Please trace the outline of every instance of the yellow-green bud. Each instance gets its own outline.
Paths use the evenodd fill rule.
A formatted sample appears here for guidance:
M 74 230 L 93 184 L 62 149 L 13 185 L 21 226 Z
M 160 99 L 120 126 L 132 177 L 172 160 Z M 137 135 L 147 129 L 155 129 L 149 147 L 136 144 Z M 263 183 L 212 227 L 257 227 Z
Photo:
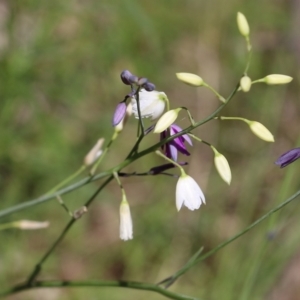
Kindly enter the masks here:
M 268 142 L 274 142 L 274 138 L 270 131 L 263 125 L 261 123 L 254 121 L 249 121 L 247 122 L 250 127 L 251 131 L 257 136 L 261 139 Z
M 263 79 L 265 83 L 269 85 L 273 85 L 286 84 L 292 81 L 294 79 L 291 77 L 286 75 L 276 74 L 272 74 L 267 76 Z
M 181 81 L 189 85 L 198 87 L 203 85 L 203 79 L 197 75 L 190 73 L 176 73 L 177 78 Z
M 238 28 L 242 36 L 246 37 L 249 36 L 250 30 L 246 17 L 242 13 L 238 12 L 237 15 L 237 22 Z
M 153 132 L 156 133 L 160 133 L 167 129 L 168 127 L 174 123 L 177 118 L 179 113 L 182 108 L 178 108 L 176 109 L 170 110 L 163 115 L 161 117 L 156 124 Z
M 231 170 L 228 162 L 224 155 L 220 154 L 215 148 L 212 148 L 214 152 L 215 155 L 214 160 L 215 166 L 221 178 L 229 185 L 230 185 L 232 177 L 231 172 Z
M 248 92 L 250 90 L 252 82 L 251 81 L 250 77 L 246 76 L 243 76 L 240 81 L 240 86 L 243 92 Z

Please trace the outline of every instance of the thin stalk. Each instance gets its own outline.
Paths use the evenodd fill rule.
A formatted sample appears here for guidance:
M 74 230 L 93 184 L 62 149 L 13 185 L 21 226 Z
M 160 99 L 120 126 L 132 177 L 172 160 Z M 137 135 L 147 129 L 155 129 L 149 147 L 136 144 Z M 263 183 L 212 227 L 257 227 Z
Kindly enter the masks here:
M 69 182 L 81 174 L 86 168 L 85 164 L 84 166 L 83 164 L 78 170 L 61 182 L 54 187 L 45 194 L 45 195 L 49 195 L 52 194 L 59 189 L 64 186 Z
M 83 287 L 96 287 L 100 288 L 105 287 L 116 287 L 133 289 L 140 290 L 151 291 L 162 295 L 168 298 L 176 300 L 201 300 L 198 298 L 183 295 L 169 291 L 165 289 L 154 284 L 140 282 L 124 281 L 101 281 L 91 280 L 89 281 L 38 281 L 34 282 L 31 286 L 25 285 L 27 284 L 17 286 L 6 291 L 2 293 L 0 293 L 0 297 L 7 296 L 19 292 L 39 288 L 62 288 L 66 287 L 73 288 L 78 287 L 76 288 Z
M 43 264 L 48 258 L 52 253 L 57 246 L 58 246 L 72 226 L 77 220 L 74 216 L 72 218 L 65 227 L 64 229 L 59 236 L 37 264 L 36 265 L 33 271 L 30 275 L 27 282 L 27 285 L 30 286 L 40 272 Z M 110 176 L 96 191 L 85 204 L 86 205 L 83 206 L 88 207 L 96 197 L 101 191 L 113 178 L 113 176 Z
M 197 259 L 187 268 L 180 270 L 174 275 L 162 281 L 163 282 L 167 282 L 167 279 L 172 281 L 173 284 L 180 276 L 181 276 L 198 263 L 202 261 L 211 256 L 226 246 L 240 237 L 245 234 L 256 226 L 269 217 L 277 211 L 281 209 L 285 206 L 287 205 L 295 199 L 300 196 L 300 191 L 299 189 L 296 193 L 286 200 L 274 208 L 270 210 L 265 214 L 240 232 L 227 240 L 221 243 L 211 250 L 201 256 Z

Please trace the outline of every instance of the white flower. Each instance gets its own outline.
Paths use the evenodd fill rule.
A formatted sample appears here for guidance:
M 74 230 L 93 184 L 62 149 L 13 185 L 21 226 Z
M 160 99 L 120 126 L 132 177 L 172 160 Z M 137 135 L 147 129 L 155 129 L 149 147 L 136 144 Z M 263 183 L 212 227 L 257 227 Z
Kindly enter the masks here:
M 132 220 L 130 212 L 130 208 L 128 203 L 126 200 L 122 200 L 120 207 L 120 239 L 126 241 L 130 239 L 133 239 L 133 229 Z
M 199 208 L 203 202 L 205 205 L 205 197 L 202 191 L 199 186 L 193 178 L 188 175 L 184 174 L 182 174 L 179 179 L 177 183 L 176 190 L 176 206 L 178 211 L 180 210 L 183 204 L 189 209 L 192 210 L 199 209 Z
M 163 92 L 153 91 L 149 92 L 144 89 L 140 89 L 142 90 L 139 93 L 139 100 L 141 113 L 141 117 L 143 118 L 147 118 L 151 117 L 151 120 L 154 120 L 161 116 L 164 110 L 165 106 L 165 102 L 167 101 L 167 97 L 165 93 Z M 136 98 L 132 96 L 131 100 L 132 106 L 132 113 L 134 114 L 135 118 L 139 118 L 138 114 L 138 110 Z

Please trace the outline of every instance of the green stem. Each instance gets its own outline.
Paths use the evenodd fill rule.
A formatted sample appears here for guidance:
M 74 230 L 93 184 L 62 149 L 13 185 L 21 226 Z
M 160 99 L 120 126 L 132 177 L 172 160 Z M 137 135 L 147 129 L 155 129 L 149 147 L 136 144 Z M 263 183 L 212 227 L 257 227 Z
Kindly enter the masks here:
M 30 287 L 26 284 L 17 286 L 10 289 L 2 293 L 0 293 L 0 297 L 10 295 L 19 292 L 39 288 L 62 288 L 67 287 L 71 288 L 80 287 L 99 287 L 97 288 L 106 287 L 116 287 L 133 289 L 140 290 L 151 291 L 162 295 L 168 298 L 176 300 L 200 300 L 197 298 L 183 295 L 169 291 L 154 284 L 140 282 L 126 281 L 101 281 L 92 280 L 88 281 L 35 281 Z
M 208 84 L 204 82 L 203 81 L 203 86 L 204 86 L 211 90 L 217 97 L 220 101 L 224 103 L 226 102 L 225 98 L 218 93 L 215 89 Z
M 58 184 L 46 193 L 45 195 L 49 195 L 52 194 L 59 189 L 78 176 L 87 168 L 85 167 L 87 166 L 83 165 L 74 173 Z
M 286 200 L 274 208 L 270 210 L 265 214 L 236 235 L 221 243 L 214 248 L 208 252 L 204 254 L 194 261 L 189 267 L 179 271 L 174 275 L 162 281 L 163 282 L 165 282 L 169 280 L 172 280 L 172 284 L 178 278 L 188 271 L 191 268 L 198 263 L 202 261 L 211 256 L 229 244 L 240 237 L 245 234 L 253 228 L 269 217 L 274 213 L 282 208 L 291 202 L 299 196 L 300 196 L 300 191 L 299 189 L 296 193 Z
M 76 218 L 72 217 L 72 218 L 68 223 L 57 239 L 55 241 L 49 249 L 41 259 L 36 265 L 33 271 L 30 275 L 28 280 L 27 283 L 28 286 L 32 285 L 33 282 L 37 276 L 40 272 L 43 264 L 48 258 L 54 250 L 63 239 L 72 226 L 77 220 Z M 96 197 L 101 191 L 113 178 L 113 176 L 110 176 L 96 191 L 85 204 L 84 206 L 88 207 Z

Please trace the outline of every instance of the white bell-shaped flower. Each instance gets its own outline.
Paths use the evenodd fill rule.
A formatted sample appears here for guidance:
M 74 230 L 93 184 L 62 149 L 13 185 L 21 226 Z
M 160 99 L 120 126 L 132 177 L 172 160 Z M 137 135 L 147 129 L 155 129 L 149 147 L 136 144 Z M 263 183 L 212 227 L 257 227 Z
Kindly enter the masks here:
M 167 95 L 163 92 L 153 91 L 149 92 L 144 89 L 140 89 L 142 90 L 139 93 L 139 99 L 141 115 L 142 118 L 151 118 L 151 120 L 155 120 L 161 116 L 165 108 L 165 104 L 167 100 Z M 134 114 L 135 118 L 139 118 L 138 111 L 137 102 L 135 97 L 131 97 L 132 109 L 132 113 Z
M 176 205 L 178 212 L 184 204 L 188 209 L 192 210 L 199 209 L 202 203 L 206 204 L 205 203 L 205 197 L 201 189 L 194 179 L 188 175 L 184 173 L 183 172 L 177 183 L 176 190 Z

